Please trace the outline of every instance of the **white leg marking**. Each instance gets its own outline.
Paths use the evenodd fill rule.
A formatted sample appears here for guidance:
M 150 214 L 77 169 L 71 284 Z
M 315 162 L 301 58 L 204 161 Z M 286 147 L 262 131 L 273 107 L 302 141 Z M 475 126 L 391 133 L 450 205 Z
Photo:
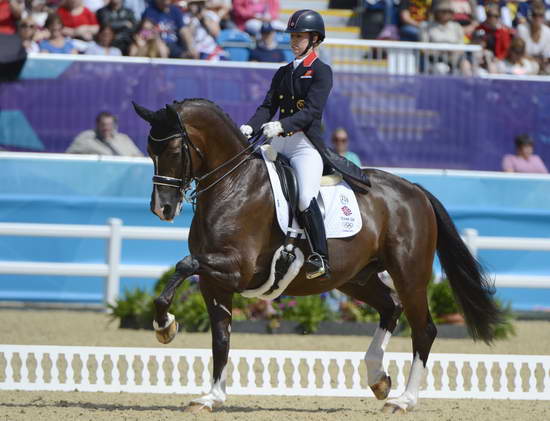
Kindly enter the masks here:
M 167 320 L 164 326 L 160 326 L 155 319 L 154 321 L 153 319 L 153 325 L 155 330 L 157 331 L 162 330 L 169 326 L 175 319 L 175 317 L 173 314 L 169 313 L 167 313 Z
M 402 395 L 396 398 L 387 400 L 387 403 L 393 404 L 398 406 L 406 411 L 412 410 L 417 404 L 420 386 L 424 373 L 425 369 L 418 353 L 414 357 L 409 377 L 405 391 Z
M 385 374 L 382 364 L 384 353 L 392 334 L 388 330 L 377 327 L 370 345 L 366 353 L 364 358 L 367 368 L 367 373 L 368 385 L 371 386 L 377 383 Z
M 231 316 L 232 316 L 232 314 L 227 308 L 227 307 L 220 303 L 219 304 L 215 298 L 213 300 L 214 306 L 218 306 L 224 310 L 225 312 Z
M 209 393 L 199 398 L 192 400 L 191 403 L 201 405 L 210 408 L 211 410 L 222 406 L 226 399 L 226 366 L 222 371 L 221 376 L 219 380 L 213 383 L 211 389 Z

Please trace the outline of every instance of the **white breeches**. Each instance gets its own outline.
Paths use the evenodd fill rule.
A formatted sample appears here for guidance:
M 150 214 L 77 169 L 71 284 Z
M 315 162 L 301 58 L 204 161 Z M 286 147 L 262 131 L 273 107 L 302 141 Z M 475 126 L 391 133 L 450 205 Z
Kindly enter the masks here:
M 320 184 L 323 171 L 323 164 L 321 156 L 303 132 L 297 132 L 290 136 L 286 137 L 276 137 L 272 139 L 271 145 L 275 150 L 288 158 L 292 167 L 296 172 L 297 179 L 299 190 L 299 210 L 303 211 L 308 208 L 312 199 L 317 197 L 320 189 Z

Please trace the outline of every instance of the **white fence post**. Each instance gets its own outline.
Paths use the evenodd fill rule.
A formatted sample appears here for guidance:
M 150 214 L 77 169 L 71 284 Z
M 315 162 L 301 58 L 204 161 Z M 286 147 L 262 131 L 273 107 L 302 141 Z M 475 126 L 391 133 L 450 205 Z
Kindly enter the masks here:
M 121 232 L 122 220 L 117 218 L 111 218 L 107 221 L 110 227 L 110 235 L 108 240 L 107 255 L 108 274 L 105 280 L 104 295 L 104 303 L 107 307 L 108 304 L 115 305 L 119 293 L 120 283 L 120 269 L 121 247 L 122 239 Z
M 468 247 L 470 251 L 474 257 L 477 257 L 478 248 L 477 243 L 478 235 L 478 231 L 474 229 L 470 228 L 468 228 L 463 231 L 464 233 L 464 241 Z

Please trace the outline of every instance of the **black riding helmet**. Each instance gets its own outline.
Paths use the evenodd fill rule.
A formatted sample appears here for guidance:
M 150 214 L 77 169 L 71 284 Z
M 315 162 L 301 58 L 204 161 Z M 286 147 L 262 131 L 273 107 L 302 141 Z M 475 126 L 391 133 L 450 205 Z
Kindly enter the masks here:
M 325 25 L 322 17 L 318 12 L 307 9 L 299 10 L 292 14 L 288 22 L 287 27 L 285 32 L 289 33 L 306 32 L 311 33 L 310 37 L 310 41 L 305 51 L 307 51 L 313 44 L 312 37 L 313 33 L 317 33 L 319 38 L 316 45 L 320 44 L 325 39 Z

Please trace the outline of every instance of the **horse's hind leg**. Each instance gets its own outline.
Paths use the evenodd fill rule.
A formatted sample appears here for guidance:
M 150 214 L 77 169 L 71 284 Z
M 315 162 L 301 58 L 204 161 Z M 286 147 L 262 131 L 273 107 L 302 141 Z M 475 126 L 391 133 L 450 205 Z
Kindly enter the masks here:
M 373 336 L 373 338 L 365 355 L 365 361 L 367 369 L 367 380 L 369 385 L 377 399 L 382 400 L 387 398 L 391 388 L 391 379 L 385 372 L 382 365 L 385 350 L 393 333 L 402 310 L 402 308 L 396 294 L 381 281 L 377 273 L 371 275 L 366 282 L 360 278 L 361 272 L 359 277 L 339 288 L 343 292 L 352 297 L 364 302 L 377 310 L 380 315 L 380 322 Z
M 161 294 L 154 300 L 155 314 L 153 325 L 155 330 L 155 334 L 159 342 L 166 344 L 172 341 L 176 335 L 178 330 L 178 324 L 174 317 L 168 310 L 170 306 L 176 290 L 181 284 L 183 280 L 192 275 L 196 272 L 199 266 L 198 262 L 191 256 L 186 256 L 184 259 L 177 263 L 174 274 L 169 280 Z
M 404 393 L 398 397 L 387 401 L 383 409 L 384 413 L 401 413 L 412 410 L 416 406 L 420 387 L 431 346 L 436 336 L 437 331 L 429 312 L 427 297 L 427 285 L 431 275 L 432 265 L 432 259 L 428 259 L 424 256 L 417 256 L 416 261 L 410 260 L 408 264 L 388 264 L 388 269 L 400 298 L 402 302 L 404 312 L 411 327 L 413 350 L 413 361 Z

